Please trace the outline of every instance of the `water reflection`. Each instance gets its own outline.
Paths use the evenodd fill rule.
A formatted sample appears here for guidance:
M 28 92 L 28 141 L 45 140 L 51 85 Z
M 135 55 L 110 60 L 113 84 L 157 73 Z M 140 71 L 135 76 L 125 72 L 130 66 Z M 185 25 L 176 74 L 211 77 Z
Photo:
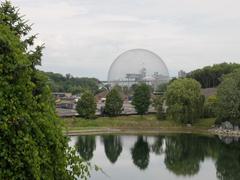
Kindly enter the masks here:
M 121 140 L 119 136 L 110 135 L 106 135 L 102 137 L 103 139 L 104 146 L 105 150 L 105 153 L 107 157 L 110 161 L 110 162 L 114 164 L 117 160 L 122 151 L 122 147 Z
M 79 136 L 76 144 L 76 148 L 78 152 L 83 159 L 87 161 L 91 160 L 93 156 L 93 152 L 96 148 L 95 136 Z
M 199 142 L 200 141 L 197 141 L 196 137 L 187 135 L 176 135 L 178 136 L 174 136 L 166 138 L 166 144 L 165 159 L 164 161 L 168 169 L 173 172 L 177 175 L 181 175 L 186 176 L 186 175 L 191 176 L 196 174 L 199 170 L 199 165 L 200 161 L 202 161 L 204 157 L 204 154 L 202 150 L 203 148 Z
M 163 176 L 166 179 L 184 179 L 186 175 L 190 179 L 202 179 L 212 177 L 209 179 L 230 180 L 236 180 L 240 179 L 240 143 L 236 138 L 230 143 L 223 138 L 193 135 L 187 134 L 174 134 L 176 135 L 142 136 L 119 136 L 115 135 L 93 136 L 79 136 L 76 140 L 76 147 L 81 157 L 88 161 L 93 158 L 95 162 L 105 169 L 109 174 L 112 173 L 113 179 L 122 179 L 117 176 L 128 178 L 131 177 L 139 177 L 136 179 L 158 179 L 157 177 Z M 104 155 L 109 160 L 110 164 L 103 158 Z M 98 176 L 94 179 L 106 179 Z M 155 174 L 158 173 L 154 178 L 151 175 Z M 114 163 L 114 168 L 109 165 Z M 96 148 L 96 153 L 92 154 Z
M 134 164 L 142 170 L 146 169 L 148 167 L 149 161 L 149 155 L 150 149 L 147 141 L 143 139 L 143 136 L 139 136 L 141 137 L 138 137 L 137 141 L 134 146 L 131 150 L 132 157 L 133 161 Z

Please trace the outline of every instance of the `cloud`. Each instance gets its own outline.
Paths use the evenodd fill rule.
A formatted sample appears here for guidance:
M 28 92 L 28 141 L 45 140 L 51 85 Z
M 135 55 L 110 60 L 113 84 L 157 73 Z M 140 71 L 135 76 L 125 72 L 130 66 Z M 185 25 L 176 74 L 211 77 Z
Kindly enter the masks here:
M 13 0 L 14 4 L 20 7 L 23 13 L 34 24 L 33 33 L 39 33 L 39 42 L 45 42 L 46 48 L 44 53 L 42 70 L 64 73 L 71 73 L 76 76 L 94 76 L 106 81 L 108 68 L 117 56 L 121 53 L 132 48 L 145 48 L 153 51 L 163 58 L 169 69 L 172 76 L 176 75 L 178 70 L 182 69 L 189 71 L 203 66 L 226 61 L 240 62 L 240 36 L 238 35 L 240 30 L 240 13 L 239 9 L 240 3 L 238 0 L 180 0 L 170 0 L 166 1 L 162 0 L 96 0 L 43 0 L 39 1 L 25 0 Z

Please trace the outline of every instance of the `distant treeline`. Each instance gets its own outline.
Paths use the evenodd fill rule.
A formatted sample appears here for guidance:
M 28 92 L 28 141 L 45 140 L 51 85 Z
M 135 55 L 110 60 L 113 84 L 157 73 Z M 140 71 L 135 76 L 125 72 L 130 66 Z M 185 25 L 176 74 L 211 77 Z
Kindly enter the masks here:
M 74 94 L 77 94 L 83 92 L 84 90 L 88 90 L 95 94 L 99 91 L 99 85 L 100 81 L 98 79 L 94 78 L 80 77 L 82 78 L 76 77 L 74 77 L 70 74 L 63 75 L 58 73 L 48 72 L 44 72 L 44 73 L 48 78 L 51 89 L 54 92 L 70 92 Z
M 222 63 L 220 64 L 216 64 L 212 66 L 207 66 L 201 69 L 198 69 L 188 73 L 187 77 L 188 77 L 192 78 L 196 80 L 201 84 L 202 88 L 209 88 L 218 86 L 220 84 L 221 78 L 223 75 L 228 74 L 239 68 L 240 68 L 240 64 L 232 63 Z

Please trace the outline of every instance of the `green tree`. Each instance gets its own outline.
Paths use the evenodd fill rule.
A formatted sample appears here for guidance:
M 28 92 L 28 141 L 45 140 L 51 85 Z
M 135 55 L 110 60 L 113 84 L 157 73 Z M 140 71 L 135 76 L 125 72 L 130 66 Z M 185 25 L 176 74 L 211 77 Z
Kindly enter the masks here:
M 164 97 L 160 95 L 158 95 L 154 97 L 153 101 L 153 105 L 156 111 L 157 118 L 160 120 L 166 119 L 165 118 L 166 114 L 163 106 L 164 104 Z
M 220 64 L 215 64 L 212 66 L 207 66 L 200 69 L 195 70 L 189 73 L 188 73 L 187 77 L 192 78 L 196 80 L 201 84 L 202 88 L 207 88 L 216 87 L 220 84 L 222 76 L 231 73 L 235 70 L 240 68 L 240 64 L 232 63 L 222 63 Z
M 111 163 L 115 163 L 117 160 L 122 151 L 122 146 L 120 136 L 108 135 L 104 136 L 103 137 L 104 146 L 105 150 L 105 153 L 107 157 L 110 161 Z
M 117 90 L 113 88 L 107 95 L 106 98 L 105 109 L 104 109 L 106 114 L 110 116 L 116 116 L 120 114 L 121 114 L 122 111 L 123 101 L 120 95 Z
M 1 149 L 0 158 L 0 179 L 76 179 L 77 176 L 85 177 L 88 173 L 88 168 L 78 156 L 76 156 L 75 151 L 69 147 L 67 138 L 63 135 L 61 123 L 55 114 L 55 110 L 50 90 L 47 83 L 47 78 L 40 72 L 35 67 L 41 64 L 42 46 L 34 46 L 34 40 L 36 37 L 29 34 L 31 28 L 19 13 L 18 9 L 12 6 L 9 1 L 1 2 L 0 9 L 0 145 Z
M 205 118 L 209 118 L 216 117 L 216 111 L 217 103 L 217 99 L 216 95 L 211 95 L 213 96 L 210 96 L 205 100 L 203 110 L 203 117 Z
M 204 100 L 203 96 L 201 95 L 200 88 L 201 87 L 199 83 L 195 80 L 187 78 L 183 79 L 180 79 L 176 80 L 169 85 L 167 89 L 166 96 L 166 101 L 168 108 L 168 112 L 171 117 L 173 119 L 182 123 L 192 123 L 197 119 L 200 117 L 203 106 Z
M 148 110 L 150 103 L 151 105 L 151 99 L 150 101 L 151 95 L 151 90 L 149 86 L 145 84 L 139 84 L 141 85 L 137 85 L 134 89 L 134 90 L 133 96 L 132 103 L 134 106 L 138 114 L 142 115 L 145 114 Z
M 83 93 L 77 103 L 76 109 L 80 117 L 81 117 L 85 118 L 90 119 L 95 117 L 96 107 L 96 103 L 94 95 L 90 92 L 87 91 Z
M 238 70 L 224 77 L 222 82 L 219 86 L 217 93 L 217 122 L 228 121 L 232 122 L 233 124 L 240 125 L 240 70 Z

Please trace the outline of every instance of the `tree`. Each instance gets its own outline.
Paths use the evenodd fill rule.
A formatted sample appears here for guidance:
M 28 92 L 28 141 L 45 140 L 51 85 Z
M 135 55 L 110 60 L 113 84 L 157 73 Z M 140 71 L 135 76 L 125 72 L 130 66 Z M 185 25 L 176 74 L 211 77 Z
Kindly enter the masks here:
M 169 115 L 175 120 L 180 122 L 183 123 L 192 123 L 197 119 L 200 117 L 203 106 L 204 100 L 203 96 L 201 95 L 200 88 L 201 87 L 199 83 L 195 80 L 187 78 L 183 79 L 180 79 L 176 80 L 169 85 L 167 89 L 166 96 L 166 101 L 168 108 L 167 110 Z
M 0 179 L 76 179 L 77 176 L 85 177 L 88 173 L 88 168 L 78 156 L 76 156 L 75 151 L 68 146 L 68 140 L 62 132 L 61 121 L 57 118 L 50 90 L 47 83 L 47 78 L 41 72 L 36 69 L 36 66 L 41 64 L 42 46 L 34 46 L 34 40 L 36 37 L 29 34 L 31 28 L 19 13 L 18 9 L 12 6 L 9 1 L 1 2 L 0 9 L 0 145 L 1 149 L 0 158 Z
M 209 118 L 216 117 L 216 111 L 217 103 L 217 99 L 216 95 L 211 95 L 213 96 L 210 96 L 205 100 L 203 110 L 203 117 L 205 118 Z
M 107 95 L 106 98 L 105 109 L 104 109 L 106 114 L 110 116 L 115 116 L 119 115 L 122 111 L 123 101 L 120 95 L 116 89 L 112 89 Z
M 90 92 L 87 91 L 83 93 L 81 97 L 78 101 L 77 104 L 76 109 L 80 117 L 81 117 L 85 118 L 90 119 L 95 117 L 96 107 L 96 103 L 94 95 Z
M 236 125 L 240 125 L 240 70 L 238 70 L 228 75 L 224 76 L 222 83 L 219 86 L 217 93 L 217 122 L 229 121 Z
M 164 97 L 159 95 L 158 95 L 154 97 L 153 101 L 153 105 L 156 111 L 157 118 L 160 120 L 165 119 L 166 114 L 163 106 L 164 104 Z
M 142 115 L 146 113 L 148 110 L 149 106 L 151 103 L 150 99 L 151 97 L 151 90 L 148 85 L 144 84 L 139 84 L 141 85 L 137 85 L 134 89 L 134 90 L 133 96 L 132 103 L 134 106 L 138 114 Z
M 207 66 L 200 69 L 195 70 L 189 73 L 188 73 L 187 77 L 192 78 L 196 80 L 201 84 L 202 88 L 207 88 L 216 87 L 220 84 L 222 76 L 231 73 L 235 70 L 240 68 L 240 64 L 232 63 L 222 63 L 220 64 L 215 64 L 212 66 Z

